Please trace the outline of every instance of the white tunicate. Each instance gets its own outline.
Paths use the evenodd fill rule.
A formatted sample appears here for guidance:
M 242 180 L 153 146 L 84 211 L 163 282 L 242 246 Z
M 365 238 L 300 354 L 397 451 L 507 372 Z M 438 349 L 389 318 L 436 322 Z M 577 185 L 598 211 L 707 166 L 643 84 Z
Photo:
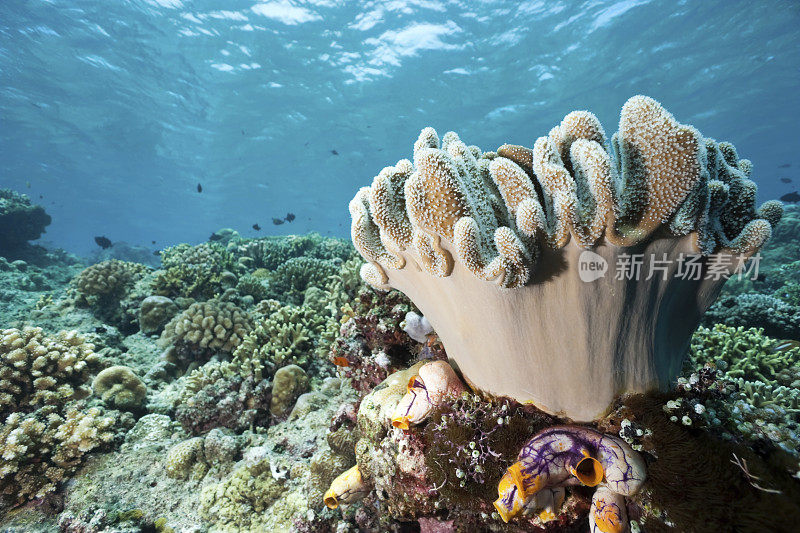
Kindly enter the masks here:
M 403 328 L 406 333 L 414 340 L 421 343 L 426 342 L 427 338 L 427 335 L 433 333 L 433 329 L 426 317 L 417 314 L 413 312 L 408 312 L 405 317 Z

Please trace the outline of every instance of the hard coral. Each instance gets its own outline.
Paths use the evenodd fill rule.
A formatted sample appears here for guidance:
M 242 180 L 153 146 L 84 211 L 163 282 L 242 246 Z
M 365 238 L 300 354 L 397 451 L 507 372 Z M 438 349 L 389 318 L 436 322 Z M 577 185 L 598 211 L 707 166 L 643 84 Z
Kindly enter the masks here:
M 288 260 L 277 268 L 271 277 L 268 292 L 269 296 L 286 303 L 298 305 L 302 304 L 305 290 L 312 286 L 323 286 L 329 277 L 337 273 L 338 267 L 331 261 L 307 257 L 296 257 Z
M 164 250 L 161 255 L 163 269 L 153 282 L 153 289 L 156 294 L 169 297 L 187 297 L 203 299 L 211 298 L 218 294 L 222 293 L 227 286 L 236 285 L 236 279 L 232 272 L 236 264 L 233 255 L 220 245 L 215 243 L 205 243 L 195 246 L 181 244 Z
M 353 243 L 368 263 L 361 270 L 364 279 L 380 289 L 397 288 L 408 294 L 428 318 L 467 380 L 479 389 L 532 402 L 543 409 L 579 420 L 591 420 L 603 414 L 618 393 L 666 387 L 679 371 L 692 332 L 729 273 L 763 245 L 783 212 L 777 201 L 755 208 L 755 184 L 748 178 L 752 164 L 738 158 L 732 145 L 704 138 L 694 128 L 680 124 L 653 99 L 635 95 L 622 108 L 619 131 L 611 140 L 611 152 L 607 151 L 605 134 L 594 114 L 574 111 L 531 149 L 506 145 L 486 155 L 448 132 L 441 143 L 432 128 L 423 130 L 414 147 L 414 164 L 405 159 L 383 170 L 369 187 L 362 188 L 350 204 Z M 687 277 L 682 261 L 694 253 L 700 275 Z M 590 262 L 597 267 L 601 277 L 590 280 L 580 268 Z M 634 267 L 637 255 L 648 258 L 639 278 Z M 614 264 L 623 275 L 603 275 Z M 572 321 L 569 334 L 564 334 L 564 316 Z M 502 354 L 503 365 L 486 353 Z
M 100 262 L 85 269 L 76 277 L 75 282 L 78 292 L 87 298 L 102 305 L 110 301 L 118 301 L 124 296 L 126 291 L 131 287 L 136 278 L 148 270 L 144 265 L 111 259 L 107 261 Z
M 11 413 L 0 428 L 0 454 L 3 460 L 0 470 L 0 495 L 14 503 L 22 503 L 29 499 L 41 497 L 55 490 L 58 483 L 65 480 L 78 469 L 86 453 L 113 439 L 114 418 L 102 416 L 102 410 L 95 408 L 85 410 L 69 409 L 63 414 L 54 406 L 46 406 L 31 414 Z
M 99 357 L 93 352 L 94 346 L 88 343 L 76 332 L 62 332 L 54 337 L 45 336 L 41 328 L 0 330 L 0 421 L 13 412 L 27 413 L 47 405 L 62 406 L 72 399 L 79 399 L 88 395 L 90 391 L 86 384 L 90 373 L 99 363 Z
M 112 366 L 101 371 L 94 379 L 92 385 L 93 392 L 102 399 L 105 404 L 113 408 L 124 410 L 134 410 L 140 408 L 146 396 L 147 390 L 143 382 L 131 368 L 124 366 Z
M 295 364 L 309 371 L 320 362 L 322 355 L 327 354 L 337 323 L 330 317 L 323 316 L 313 309 L 304 306 L 300 307 L 291 305 L 285 306 L 274 300 L 262 301 L 258 308 L 263 316 L 250 333 L 244 337 L 234 354 L 234 359 L 241 362 L 250 361 L 256 363 L 270 375 L 284 365 Z
M 214 428 L 228 428 L 238 433 L 254 426 L 265 426 L 269 424 L 270 382 L 265 378 L 259 378 L 252 372 L 235 362 L 218 362 L 212 361 L 199 368 L 186 377 L 186 385 L 178 401 L 175 416 L 187 432 L 194 435 L 203 434 Z
M 251 318 L 249 314 L 232 303 L 218 300 L 211 300 L 203 303 L 195 303 L 174 318 L 166 325 L 160 341 L 163 346 L 173 345 L 177 359 L 186 363 L 193 361 L 203 362 L 213 355 L 230 355 L 240 344 L 252 328 Z

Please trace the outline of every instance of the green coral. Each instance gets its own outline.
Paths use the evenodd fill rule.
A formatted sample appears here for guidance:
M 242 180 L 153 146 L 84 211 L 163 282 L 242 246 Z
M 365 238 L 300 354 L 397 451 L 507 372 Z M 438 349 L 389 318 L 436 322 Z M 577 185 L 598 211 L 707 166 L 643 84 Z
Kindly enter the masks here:
M 240 362 L 255 361 L 272 372 L 276 369 L 294 363 L 308 371 L 312 362 L 320 360 L 327 352 L 338 325 L 333 318 L 322 316 L 312 308 L 290 305 L 282 306 L 276 301 L 264 301 L 259 308 L 267 314 L 244 339 L 234 353 L 234 360 Z
M 732 388 L 739 388 L 731 396 L 709 397 L 702 406 L 693 405 L 689 419 L 698 414 L 712 427 L 720 430 L 723 437 L 732 438 L 736 435 L 771 443 L 796 456 L 800 456 L 796 444 L 800 436 L 797 430 L 800 420 L 800 345 L 795 341 L 779 341 L 766 336 L 761 329 L 726 326 L 718 323 L 711 329 L 700 327 L 693 337 L 689 358 L 684 369 L 685 377 L 679 378 L 678 387 L 691 392 L 702 380 L 701 374 L 709 368 L 717 372 L 720 383 L 729 383 Z M 681 420 L 680 411 L 684 402 L 679 398 L 665 405 L 665 410 L 674 414 L 675 421 Z
M 278 267 L 272 275 L 269 287 L 269 296 L 275 299 L 296 305 L 302 304 L 305 290 L 312 286 L 323 287 L 330 276 L 337 274 L 338 270 L 337 266 L 331 261 L 308 257 L 298 257 L 290 259 Z
M 235 257 L 222 246 L 216 243 L 204 243 L 193 247 L 184 243 L 165 249 L 161 255 L 163 270 L 159 272 L 152 284 L 152 288 L 155 294 L 172 298 L 179 297 L 202 299 L 208 299 L 223 292 L 226 287 L 236 283 L 233 272 L 237 265 Z
M 230 476 L 218 483 L 204 487 L 200 495 L 200 514 L 213 524 L 216 531 L 259 531 L 266 512 L 284 492 L 284 486 L 273 478 L 268 460 L 262 460 L 252 465 L 246 465 L 238 468 Z
M 306 235 L 272 236 L 248 241 L 240 244 L 237 253 L 245 257 L 251 258 L 257 268 L 263 268 L 273 271 L 290 259 L 304 256 L 327 260 L 347 260 L 355 251 L 349 240 L 322 237 L 320 234 L 313 232 Z
M 781 343 L 763 334 L 763 329 L 735 327 L 718 324 L 711 329 L 700 327 L 693 337 L 688 365 L 692 368 L 702 367 L 704 363 L 711 363 L 724 372 L 726 377 L 734 381 L 751 381 L 756 380 L 766 383 L 796 387 L 800 387 L 800 347 L 790 347 L 786 349 L 776 349 Z

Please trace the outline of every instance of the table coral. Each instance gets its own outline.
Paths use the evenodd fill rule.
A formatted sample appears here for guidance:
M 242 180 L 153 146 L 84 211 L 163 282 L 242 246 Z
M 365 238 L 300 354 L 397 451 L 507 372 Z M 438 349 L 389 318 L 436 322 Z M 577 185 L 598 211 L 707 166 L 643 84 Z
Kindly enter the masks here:
M 595 116 L 585 111 L 571 113 L 532 149 L 507 145 L 487 154 L 464 143 L 451 131 L 440 140 L 432 128 L 424 129 L 414 146 L 414 162 L 404 159 L 376 175 L 371 187 L 363 187 L 350 203 L 352 241 L 368 263 L 361 269 L 362 277 L 378 289 L 400 288 L 424 312 L 469 383 L 479 389 L 532 402 L 550 412 L 564 414 L 576 420 L 592 420 L 602 415 L 619 393 L 666 387 L 679 371 L 692 333 L 729 273 L 766 242 L 783 211 L 780 202 L 769 202 L 755 209 L 755 183 L 749 179 L 753 164 L 739 157 L 732 145 L 705 138 L 693 127 L 680 124 L 656 100 L 636 95 L 623 106 L 618 132 L 609 141 Z M 701 275 L 686 276 L 683 260 L 694 255 Z M 637 255 L 649 258 L 638 277 L 631 265 Z M 593 280 L 586 277 L 590 263 L 600 273 Z M 612 276 L 607 270 L 622 267 L 622 275 Z M 564 332 L 565 316 L 570 318 L 569 335 Z M 503 365 L 487 353 L 500 354 Z

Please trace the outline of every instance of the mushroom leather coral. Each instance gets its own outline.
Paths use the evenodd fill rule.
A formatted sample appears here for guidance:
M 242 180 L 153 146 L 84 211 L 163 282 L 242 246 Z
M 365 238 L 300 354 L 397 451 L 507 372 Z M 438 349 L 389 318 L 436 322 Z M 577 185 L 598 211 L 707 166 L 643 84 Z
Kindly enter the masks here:
M 725 282 L 722 276 L 705 277 L 714 258 L 727 273 L 761 248 L 783 212 L 777 201 L 755 208 L 755 185 L 748 177 L 753 164 L 739 159 L 732 145 L 705 138 L 694 128 L 680 124 L 656 100 L 636 95 L 622 109 L 619 132 L 612 137 L 608 151 L 605 133 L 597 118 L 587 111 L 573 112 L 531 148 L 503 144 L 496 152 L 482 152 L 449 132 L 440 141 L 432 127 L 423 130 L 414 147 L 414 163 L 404 160 L 382 170 L 370 187 L 362 187 L 350 204 L 352 241 L 368 263 L 361 268 L 362 278 L 379 289 L 399 288 L 427 317 L 466 380 L 476 389 L 536 404 L 540 409 L 585 422 L 600 417 L 618 394 L 666 387 L 679 372 L 693 331 Z M 584 283 L 579 275 L 589 249 L 592 262 L 607 270 L 597 280 Z M 640 277 L 615 275 L 616 266 L 629 264 L 635 254 L 644 254 Z M 693 256 L 703 275 L 679 277 L 680 258 Z

